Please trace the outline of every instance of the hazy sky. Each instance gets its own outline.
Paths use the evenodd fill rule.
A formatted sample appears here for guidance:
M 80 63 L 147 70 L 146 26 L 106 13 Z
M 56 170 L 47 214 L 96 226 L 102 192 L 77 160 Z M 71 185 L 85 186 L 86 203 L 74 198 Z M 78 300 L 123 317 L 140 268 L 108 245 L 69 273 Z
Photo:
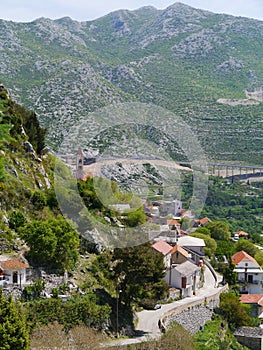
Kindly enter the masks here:
M 0 10 L 0 18 L 10 20 L 21 22 L 31 21 L 40 17 L 47 17 L 53 19 L 65 16 L 69 16 L 74 19 L 81 21 L 91 20 L 102 16 L 118 9 L 128 9 L 132 10 L 144 6 L 151 5 L 159 9 L 163 9 L 176 2 L 167 0 L 4 0 Z M 257 18 L 263 20 L 263 0 L 183 0 L 182 2 L 191 6 L 209 10 L 213 12 L 232 14 L 238 16 L 243 16 Z

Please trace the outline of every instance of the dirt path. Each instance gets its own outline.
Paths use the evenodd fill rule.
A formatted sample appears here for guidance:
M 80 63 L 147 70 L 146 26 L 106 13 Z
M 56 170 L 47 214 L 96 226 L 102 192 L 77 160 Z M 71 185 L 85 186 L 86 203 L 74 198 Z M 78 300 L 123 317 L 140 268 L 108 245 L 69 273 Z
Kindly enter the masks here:
M 120 159 L 116 158 L 118 159 L 108 160 L 104 160 L 88 165 L 84 166 L 84 172 L 85 174 L 92 173 L 98 175 L 100 175 L 102 166 L 113 165 L 117 163 L 141 165 L 147 163 L 153 164 L 157 166 L 169 167 L 183 171 L 192 171 L 192 169 L 191 168 L 182 166 L 177 163 L 173 161 L 169 161 L 154 159 Z

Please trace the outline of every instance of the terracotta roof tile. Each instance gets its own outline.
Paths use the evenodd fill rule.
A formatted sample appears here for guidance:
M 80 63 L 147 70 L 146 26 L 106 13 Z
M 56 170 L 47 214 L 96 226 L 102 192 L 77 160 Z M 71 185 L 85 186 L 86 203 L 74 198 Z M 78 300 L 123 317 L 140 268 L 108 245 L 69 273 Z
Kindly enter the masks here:
M 248 304 L 258 304 L 259 306 L 263 306 L 263 294 L 244 294 L 239 297 L 240 302 Z
M 175 245 L 172 250 L 171 253 L 172 254 L 176 253 L 177 252 L 178 252 L 184 256 L 188 258 L 188 252 L 183 248 L 178 245 Z
M 199 223 L 202 225 L 204 225 L 211 221 L 208 217 L 204 217 L 203 219 L 200 219 Z
M 187 212 L 191 212 L 187 209 L 183 209 L 178 213 L 181 215 L 185 214 Z
M 180 224 L 177 220 L 173 219 L 169 220 L 167 220 L 167 225 L 170 226 L 180 226 Z
M 247 253 L 244 251 L 240 251 L 236 253 L 232 256 L 232 261 L 234 265 L 235 265 L 239 264 L 242 260 L 249 261 L 253 262 L 255 265 L 259 266 L 259 265 L 256 260 Z
M 249 233 L 248 233 L 244 231 L 239 231 L 235 233 L 238 234 L 240 236 L 249 236 Z
M 171 252 L 172 248 L 172 246 L 171 246 L 167 243 L 161 240 L 158 241 L 151 246 L 152 248 L 161 253 L 165 256 L 166 255 Z
M 0 263 L 0 267 L 4 270 L 20 270 L 26 268 L 30 268 L 30 266 L 29 265 L 24 263 L 17 260 L 7 260 L 5 261 L 1 261 Z

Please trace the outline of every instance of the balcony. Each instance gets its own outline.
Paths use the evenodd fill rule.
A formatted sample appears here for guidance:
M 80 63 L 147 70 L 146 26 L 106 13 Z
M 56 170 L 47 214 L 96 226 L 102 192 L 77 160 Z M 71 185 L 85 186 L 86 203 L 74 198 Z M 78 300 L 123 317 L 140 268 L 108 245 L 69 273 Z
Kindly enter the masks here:
M 247 280 L 246 282 L 244 278 L 239 278 L 238 281 L 240 283 L 250 285 L 248 284 L 258 285 L 263 284 L 263 281 L 261 280 L 254 279 L 252 280 Z

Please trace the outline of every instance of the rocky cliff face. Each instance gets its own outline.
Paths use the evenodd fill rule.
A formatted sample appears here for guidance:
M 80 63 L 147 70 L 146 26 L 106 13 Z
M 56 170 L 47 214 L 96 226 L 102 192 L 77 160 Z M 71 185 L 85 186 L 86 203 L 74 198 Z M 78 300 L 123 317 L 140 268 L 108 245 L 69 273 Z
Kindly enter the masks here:
M 144 7 L 135 11 L 120 10 L 93 21 L 85 22 L 77 22 L 67 17 L 53 21 L 42 17 L 30 23 L 16 23 L 0 20 L 0 48 L 1 54 L 0 77 L 11 89 L 12 96 L 37 112 L 42 125 L 48 127 L 48 143 L 54 149 L 72 133 L 72 127 L 78 123 L 79 118 L 89 120 L 89 113 L 102 107 L 121 102 L 136 101 L 146 103 L 152 103 L 170 110 L 184 119 L 199 137 L 208 156 L 220 160 L 239 160 L 246 161 L 249 150 L 251 163 L 259 163 L 258 150 L 262 141 L 259 131 L 262 119 L 262 109 L 260 104 L 251 103 L 254 97 L 250 94 L 248 103 L 227 104 L 223 102 L 234 99 L 245 99 L 245 90 L 260 88 L 263 83 L 261 59 L 263 52 L 263 22 L 245 18 L 214 14 L 210 12 L 196 9 L 177 2 L 163 11 L 150 7 Z M 256 134 L 256 140 L 252 140 L 250 135 Z
M 34 191 L 50 189 L 52 180 L 50 169 L 51 156 L 46 154 L 45 145 L 41 142 L 43 141 L 40 135 L 41 131 L 44 139 L 44 131 L 39 125 L 35 114 L 26 110 L 22 107 L 11 100 L 6 89 L 1 84 L 0 99 L 0 184 L 1 188 L 0 211 L 9 211 L 21 206 L 26 208 L 26 203 L 30 202 L 30 198 Z

